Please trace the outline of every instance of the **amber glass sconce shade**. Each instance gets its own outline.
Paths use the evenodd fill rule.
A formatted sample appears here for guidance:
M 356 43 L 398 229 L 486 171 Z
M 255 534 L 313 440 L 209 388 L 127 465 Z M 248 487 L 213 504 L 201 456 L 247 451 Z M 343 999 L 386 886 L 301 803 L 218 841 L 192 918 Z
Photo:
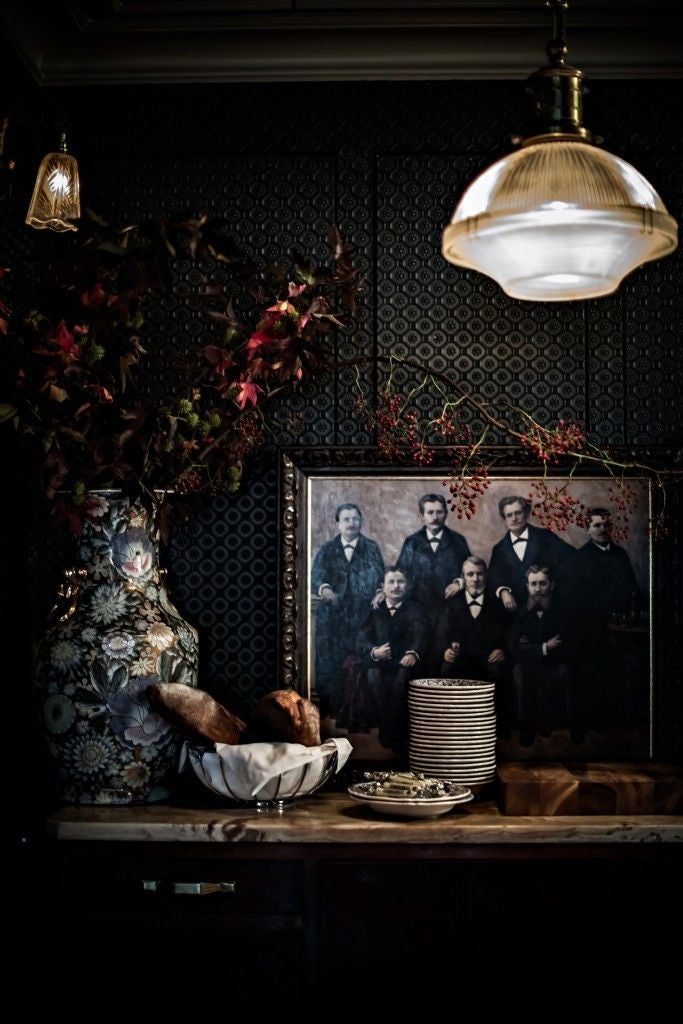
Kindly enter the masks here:
M 66 133 L 62 132 L 59 151 L 47 154 L 41 161 L 26 219 L 28 225 L 37 229 L 49 229 L 60 232 L 77 230 L 76 222 L 80 217 L 80 189 L 78 165 L 76 159 L 67 152 Z

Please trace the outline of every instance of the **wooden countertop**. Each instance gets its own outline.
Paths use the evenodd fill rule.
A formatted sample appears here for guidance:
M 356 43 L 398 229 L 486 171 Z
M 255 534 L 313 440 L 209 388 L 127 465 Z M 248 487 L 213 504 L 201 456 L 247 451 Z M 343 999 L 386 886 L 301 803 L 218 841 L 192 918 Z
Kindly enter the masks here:
M 250 808 L 187 808 L 164 805 L 114 807 L 92 806 L 65 807 L 48 820 L 48 834 L 51 839 L 77 841 L 113 841 L 322 844 L 531 844 L 683 843 L 683 815 L 525 816 L 504 816 L 493 802 L 472 802 L 433 819 L 411 819 L 385 816 L 352 800 L 344 793 L 322 793 L 290 804 L 281 812 L 270 810 L 259 812 Z

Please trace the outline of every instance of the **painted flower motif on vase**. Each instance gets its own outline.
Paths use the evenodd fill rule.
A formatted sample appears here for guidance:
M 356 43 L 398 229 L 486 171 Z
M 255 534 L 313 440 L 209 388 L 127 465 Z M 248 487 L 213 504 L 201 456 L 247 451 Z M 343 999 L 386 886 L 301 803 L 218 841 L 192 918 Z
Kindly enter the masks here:
M 81 652 L 76 644 L 68 639 L 62 639 L 53 646 L 51 653 L 51 663 L 58 669 L 65 672 L 73 671 L 81 661 Z
M 136 790 L 144 788 L 148 783 L 150 776 L 150 771 L 149 766 L 142 761 L 137 761 L 129 763 L 122 769 L 121 774 L 124 781 L 131 789 Z
M 157 565 L 157 539 L 146 510 L 108 496 L 90 505 L 95 511 L 86 521 L 80 550 L 86 572 L 62 616 L 48 628 L 37 650 L 35 677 L 48 744 L 60 777 L 60 794 L 66 801 L 88 803 L 130 803 L 162 799 L 168 795 L 166 780 L 177 765 L 180 741 L 175 729 L 151 707 L 146 695 L 149 684 L 161 681 L 197 686 L 197 635 L 169 601 Z
M 50 733 L 60 734 L 69 730 L 76 720 L 76 710 L 72 701 L 66 696 L 62 694 L 51 694 L 45 701 L 43 707 L 43 716 L 46 726 Z
M 126 578 L 144 581 L 150 578 L 154 567 L 153 548 L 147 533 L 142 528 L 131 528 L 115 536 L 112 541 L 112 560 L 114 565 Z
M 148 645 L 158 651 L 164 651 L 173 644 L 175 639 L 175 633 L 170 627 L 160 623 L 154 623 L 147 631 L 146 638 Z M 178 636 L 182 644 L 182 638 L 180 635 L 180 630 L 178 630 Z
M 105 625 L 109 625 L 125 616 L 129 609 L 129 596 L 121 583 L 104 583 L 97 587 L 91 596 L 91 602 L 90 617 L 93 622 Z
M 169 722 L 152 709 L 145 693 L 149 685 L 160 682 L 159 676 L 155 676 L 137 677 L 110 698 L 107 705 L 111 718 L 111 726 L 116 737 L 124 744 L 132 748 L 139 747 L 146 747 L 164 742 L 170 736 L 171 730 Z

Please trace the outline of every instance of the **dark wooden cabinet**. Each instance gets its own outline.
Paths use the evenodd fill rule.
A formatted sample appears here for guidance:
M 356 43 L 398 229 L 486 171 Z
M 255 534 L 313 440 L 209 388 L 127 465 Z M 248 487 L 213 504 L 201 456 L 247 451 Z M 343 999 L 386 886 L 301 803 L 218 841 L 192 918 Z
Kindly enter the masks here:
M 525 824 L 481 811 L 440 823 L 386 823 L 348 809 L 337 796 L 328 821 L 294 811 L 278 820 L 223 816 L 233 841 L 192 841 L 192 830 L 177 824 L 179 840 L 149 841 L 154 829 L 133 829 L 133 817 L 120 824 L 122 837 L 138 831 L 146 838 L 113 840 L 117 821 L 107 819 L 106 838 L 65 839 L 66 834 L 89 834 L 88 811 L 69 811 L 71 823 L 49 845 L 51 967 L 60 978 L 77 974 L 91 980 L 113 971 L 155 980 L 156 1008 L 195 996 L 215 1008 L 224 997 L 228 1008 L 287 1009 L 310 1013 L 361 997 L 369 1005 L 400 1006 L 403 999 L 420 992 L 421 1005 L 438 1007 L 438 990 L 418 983 L 428 977 L 479 979 L 493 986 L 491 993 L 499 996 L 531 973 L 537 982 L 560 977 L 576 987 L 591 977 L 620 977 L 630 961 L 629 984 L 637 988 L 674 967 L 680 956 L 682 819 L 663 819 L 659 827 L 621 822 L 583 825 L 598 841 L 581 841 L 569 819 L 527 819 Z M 497 841 L 482 841 L 487 829 L 496 829 Z M 537 841 L 514 841 L 519 830 Z
M 61 974 L 72 971 L 76 947 L 78 972 L 86 979 L 101 978 L 111 964 L 139 971 L 147 978 L 163 979 L 163 1000 L 172 1011 L 173 1000 L 195 996 L 216 999 L 222 992 L 231 1007 L 271 1008 L 277 991 L 286 990 L 292 999 L 303 1000 L 305 980 L 304 919 L 305 915 L 304 868 L 302 861 L 252 857 L 249 850 L 240 851 L 240 857 L 225 856 L 225 850 L 130 843 L 59 844 L 54 852 L 56 872 L 52 922 L 58 922 L 55 965 L 61 965 Z

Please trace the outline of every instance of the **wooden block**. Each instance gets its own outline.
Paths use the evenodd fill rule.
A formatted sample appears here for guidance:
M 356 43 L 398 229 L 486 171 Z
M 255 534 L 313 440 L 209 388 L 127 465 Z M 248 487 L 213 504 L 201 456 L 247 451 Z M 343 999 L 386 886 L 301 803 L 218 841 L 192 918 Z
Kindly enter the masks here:
M 620 763 L 572 764 L 544 764 L 521 762 L 503 762 L 498 765 L 501 810 L 504 814 L 520 816 L 537 815 L 551 816 L 566 815 L 663 815 L 683 813 L 683 769 L 656 763 L 626 764 Z
M 579 804 L 581 814 L 620 814 L 627 815 L 650 814 L 674 814 L 683 812 L 683 771 L 674 767 L 655 763 L 633 764 L 598 763 L 572 766 L 572 771 L 579 783 Z
M 579 813 L 578 806 L 579 782 L 563 764 L 538 764 L 519 762 L 502 762 L 497 769 L 500 791 L 500 808 L 505 815 L 528 816 L 574 815 Z

